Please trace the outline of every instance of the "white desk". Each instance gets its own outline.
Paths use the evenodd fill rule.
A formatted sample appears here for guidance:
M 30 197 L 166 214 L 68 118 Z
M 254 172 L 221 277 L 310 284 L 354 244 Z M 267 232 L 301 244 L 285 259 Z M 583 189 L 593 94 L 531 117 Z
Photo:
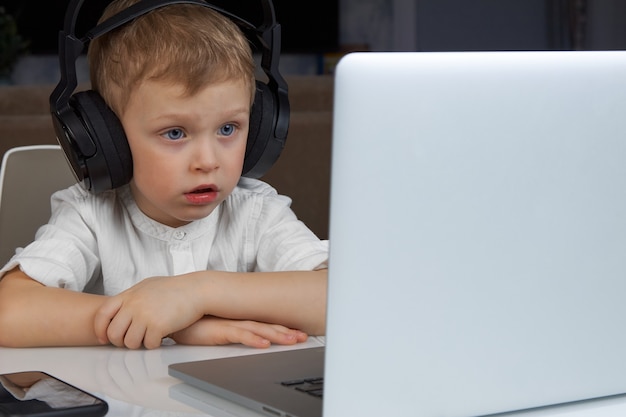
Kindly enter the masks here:
M 238 415 L 244 417 L 261 415 L 256 413 L 230 406 L 228 402 L 221 403 L 219 399 L 206 396 L 205 401 L 214 400 L 218 408 L 225 408 L 209 414 L 173 398 L 169 391 L 180 384 L 179 380 L 168 375 L 167 365 L 178 362 L 260 353 L 290 349 L 313 347 L 323 345 L 322 340 L 312 337 L 307 342 L 293 346 L 275 346 L 263 350 L 250 348 L 240 345 L 217 346 L 213 347 L 171 345 L 152 350 L 131 350 L 109 346 L 101 347 L 46 348 L 9 349 L 0 347 L 0 373 L 34 370 L 46 372 L 104 399 L 109 403 L 109 411 L 106 417 L 182 417 L 204 415 L 219 417 Z
M 169 345 L 153 350 L 132 350 L 110 347 L 44 348 L 14 349 L 0 348 L 0 373 L 34 370 L 44 371 L 101 397 L 109 403 L 108 417 L 188 417 L 202 415 L 221 417 L 235 416 L 244 417 L 259 416 L 259 414 L 234 406 L 227 402 L 207 395 L 184 385 L 167 373 L 167 367 L 170 363 L 251 354 L 298 348 L 305 348 L 323 345 L 323 340 L 311 337 L 306 343 L 290 347 L 275 346 L 265 350 L 257 350 L 238 345 L 211 347 Z M 613 398 L 557 407 L 553 407 L 527 412 L 505 415 L 509 417 L 626 417 L 626 395 Z

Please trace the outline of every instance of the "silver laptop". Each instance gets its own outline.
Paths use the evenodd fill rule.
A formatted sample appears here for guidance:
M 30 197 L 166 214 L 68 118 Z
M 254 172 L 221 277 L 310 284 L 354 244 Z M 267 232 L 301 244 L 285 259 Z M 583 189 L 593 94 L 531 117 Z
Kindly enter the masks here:
M 332 166 L 329 309 L 325 353 L 315 349 L 170 365 L 170 374 L 192 385 L 264 412 L 276 416 L 420 416 L 469 417 L 583 401 L 626 394 L 626 301 L 626 51 L 603 52 L 508 52 L 356 53 L 343 58 L 336 69 Z M 270 356 L 289 369 L 288 379 L 324 376 L 323 399 L 311 401 L 308 394 L 281 385 L 280 365 L 265 367 Z M 251 398 L 250 391 L 278 396 L 279 400 Z M 297 410 L 279 404 L 293 394 Z M 247 386 L 248 392 L 236 393 L 238 385 Z M 268 378 L 253 376 L 259 368 Z M 313 359 L 299 359 L 299 354 L 314 355 Z

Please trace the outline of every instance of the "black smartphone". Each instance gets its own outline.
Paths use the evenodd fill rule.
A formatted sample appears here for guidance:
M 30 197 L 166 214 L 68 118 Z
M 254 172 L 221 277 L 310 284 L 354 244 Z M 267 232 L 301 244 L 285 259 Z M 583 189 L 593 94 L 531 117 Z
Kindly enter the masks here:
M 102 417 L 108 412 L 108 404 L 102 399 L 44 372 L 36 371 L 21 372 L 0 374 L 0 417 L 59 417 L 64 416 L 87 417 Z

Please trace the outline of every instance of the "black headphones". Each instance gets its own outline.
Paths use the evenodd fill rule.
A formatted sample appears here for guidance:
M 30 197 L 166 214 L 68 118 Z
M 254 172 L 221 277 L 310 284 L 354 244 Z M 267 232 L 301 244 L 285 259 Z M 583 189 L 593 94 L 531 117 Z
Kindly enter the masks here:
M 256 26 L 237 16 L 202 0 L 142 0 L 91 29 L 80 40 L 75 33 L 76 22 L 83 0 L 71 0 L 66 13 L 63 30 L 59 34 L 59 54 L 61 78 L 50 97 L 51 112 L 56 136 L 77 179 L 87 189 L 95 193 L 119 187 L 129 182 L 132 177 L 132 156 L 121 122 L 96 91 L 90 90 L 72 94 L 77 86 L 76 61 L 86 45 L 93 39 L 121 26 L 150 11 L 170 4 L 194 4 L 213 9 L 235 22 L 252 42 L 259 45 L 262 53 L 261 66 L 268 79 L 267 83 L 256 80 L 256 92 L 250 116 L 250 126 L 242 175 L 247 177 L 258 178 L 264 175 L 279 157 L 285 143 L 289 124 L 289 113 L 288 88 L 278 69 L 278 62 L 280 51 L 280 26 L 275 19 L 274 7 L 270 0 L 262 0 L 264 18 L 261 26 Z

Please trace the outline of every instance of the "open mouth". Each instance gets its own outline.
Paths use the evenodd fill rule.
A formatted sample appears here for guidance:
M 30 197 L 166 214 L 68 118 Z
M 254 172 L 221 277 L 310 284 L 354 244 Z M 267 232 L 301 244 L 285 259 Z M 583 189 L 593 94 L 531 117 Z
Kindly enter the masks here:
M 186 200 L 190 203 L 196 205 L 201 205 L 210 204 L 216 201 L 219 197 L 220 192 L 218 187 L 214 184 L 202 184 L 197 187 L 189 192 L 185 193 Z
M 186 193 L 185 194 L 187 201 L 192 204 L 199 205 L 211 204 L 218 198 L 219 194 L 219 188 L 211 184 L 206 185 L 202 185 Z
M 195 195 L 200 194 L 215 193 L 219 191 L 217 186 L 213 184 L 209 183 L 205 184 L 202 184 L 198 186 L 194 189 L 186 193 L 186 194 Z
M 192 191 L 188 194 L 199 194 L 210 193 L 215 191 L 215 189 L 211 187 L 206 187 L 208 188 L 200 188 Z

